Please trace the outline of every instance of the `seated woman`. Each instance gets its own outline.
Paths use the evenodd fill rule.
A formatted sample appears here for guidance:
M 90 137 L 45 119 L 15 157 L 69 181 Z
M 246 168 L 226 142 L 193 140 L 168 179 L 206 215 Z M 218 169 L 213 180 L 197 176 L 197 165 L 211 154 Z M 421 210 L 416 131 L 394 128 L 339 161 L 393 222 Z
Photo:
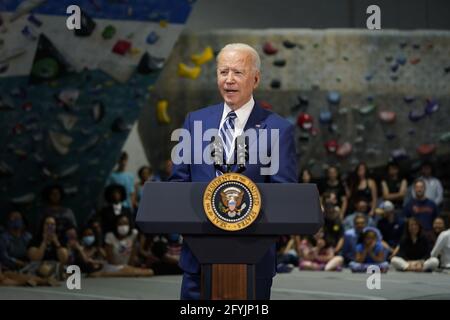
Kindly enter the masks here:
M 382 273 L 388 272 L 389 264 L 386 260 L 386 256 L 385 251 L 380 238 L 379 237 L 379 233 L 373 228 L 367 227 L 361 235 L 361 236 L 356 246 L 356 250 L 355 261 L 351 261 L 349 264 L 349 268 L 350 268 L 352 272 L 366 272 L 369 267 L 375 265 L 379 267 Z
M 43 277 L 56 277 L 57 279 L 61 279 L 63 275 L 65 266 L 68 260 L 68 252 L 66 248 L 62 246 L 56 232 L 57 228 L 57 224 L 55 218 L 52 216 L 46 216 L 43 220 L 37 234 L 30 243 L 28 251 L 28 256 L 31 262 L 23 271 L 25 271 Z
M 328 271 L 341 270 L 343 260 L 337 260 L 337 263 L 329 264 L 329 263 L 335 256 L 334 248 L 330 245 L 330 241 L 328 241 L 324 238 L 324 234 L 322 229 L 312 237 L 305 237 L 301 242 L 299 248 L 299 254 L 300 258 L 299 263 L 299 269 L 301 270 Z
M 114 232 L 108 232 L 105 237 L 105 247 L 107 263 L 104 265 L 102 270 L 92 273 L 91 276 L 118 277 L 151 276 L 154 274 L 153 270 L 148 268 L 141 268 L 133 266 L 136 259 L 136 241 L 138 234 L 138 230 L 130 228 L 130 221 L 126 215 L 119 215 L 116 220 L 116 226 Z
M 18 211 L 12 209 L 7 216 L 7 229 L 0 237 L 0 262 L 3 266 L 4 270 L 17 271 L 26 266 L 28 262 L 27 250 L 32 237 L 30 233 L 26 231 L 26 226 L 22 214 Z
M 430 245 L 428 240 L 422 232 L 422 228 L 419 222 L 416 218 L 409 218 L 407 221 L 404 235 L 400 242 L 399 246 L 395 249 L 391 261 L 392 266 L 399 271 L 413 271 L 417 272 L 430 271 L 436 266 L 432 261 L 428 259 L 430 255 Z

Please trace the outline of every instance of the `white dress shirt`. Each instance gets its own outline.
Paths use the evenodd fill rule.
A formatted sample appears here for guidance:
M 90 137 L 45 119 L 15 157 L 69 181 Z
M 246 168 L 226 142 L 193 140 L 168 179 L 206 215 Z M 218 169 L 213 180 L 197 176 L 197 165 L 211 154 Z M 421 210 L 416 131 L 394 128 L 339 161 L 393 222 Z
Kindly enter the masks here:
M 236 138 L 242 134 L 244 130 L 245 126 L 252 111 L 255 103 L 252 95 L 250 100 L 241 107 L 234 111 L 237 117 L 234 122 L 235 130 L 234 129 L 233 141 L 231 150 L 234 150 L 234 146 Z M 222 127 L 229 112 L 233 111 L 225 102 L 224 104 L 223 112 L 219 128 L 219 131 Z

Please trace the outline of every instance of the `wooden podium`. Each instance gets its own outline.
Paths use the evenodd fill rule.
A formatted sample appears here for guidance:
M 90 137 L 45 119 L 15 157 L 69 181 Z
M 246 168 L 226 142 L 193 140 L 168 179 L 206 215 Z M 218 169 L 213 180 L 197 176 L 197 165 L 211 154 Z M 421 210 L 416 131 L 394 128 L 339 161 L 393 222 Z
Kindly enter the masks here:
M 323 224 L 323 214 L 320 207 L 318 190 L 315 184 L 305 184 L 287 183 L 283 184 L 267 183 L 257 183 L 262 201 L 262 206 L 258 217 L 254 223 L 245 229 L 237 231 L 226 231 L 218 228 L 209 221 L 205 214 L 202 201 L 204 191 L 209 183 L 203 182 L 148 182 L 144 185 L 143 194 L 136 220 L 137 224 L 142 231 L 149 234 L 176 233 L 183 234 L 185 241 L 201 265 L 201 299 L 216 300 L 255 300 L 255 265 L 275 242 L 278 235 L 315 234 Z

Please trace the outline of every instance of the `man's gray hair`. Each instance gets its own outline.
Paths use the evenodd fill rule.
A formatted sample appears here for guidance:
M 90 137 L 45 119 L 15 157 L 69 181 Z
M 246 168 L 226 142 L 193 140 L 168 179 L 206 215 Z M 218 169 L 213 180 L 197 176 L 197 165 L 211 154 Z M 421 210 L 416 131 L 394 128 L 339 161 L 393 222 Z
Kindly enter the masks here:
M 227 50 L 238 50 L 245 51 L 249 52 L 252 58 L 255 70 L 260 71 L 261 63 L 261 61 L 258 53 L 254 48 L 247 44 L 241 43 L 232 43 L 226 45 L 222 48 L 217 56 L 217 62 L 222 52 L 226 51 Z

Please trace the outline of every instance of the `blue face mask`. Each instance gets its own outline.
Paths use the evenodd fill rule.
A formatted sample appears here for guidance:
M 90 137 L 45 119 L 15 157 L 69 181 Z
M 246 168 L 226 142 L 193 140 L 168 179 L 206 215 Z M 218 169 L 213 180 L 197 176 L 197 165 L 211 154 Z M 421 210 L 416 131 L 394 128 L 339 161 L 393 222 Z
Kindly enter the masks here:
M 87 246 L 91 246 L 95 241 L 95 236 L 91 235 L 93 236 L 84 236 L 82 240 L 84 245 Z
M 22 228 L 23 226 L 23 220 L 21 219 L 13 219 L 15 220 L 10 220 L 9 223 L 9 228 L 12 229 L 17 230 Z

